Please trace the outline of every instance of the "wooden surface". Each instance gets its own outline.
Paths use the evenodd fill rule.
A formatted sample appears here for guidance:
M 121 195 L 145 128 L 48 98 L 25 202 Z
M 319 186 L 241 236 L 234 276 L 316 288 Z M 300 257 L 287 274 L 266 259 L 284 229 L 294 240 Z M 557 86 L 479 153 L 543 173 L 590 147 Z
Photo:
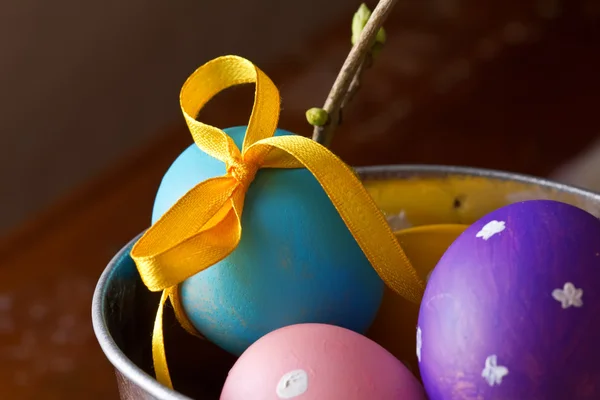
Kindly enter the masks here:
M 338 133 L 333 149 L 350 164 L 423 163 L 473 165 L 544 175 L 589 143 L 600 130 L 596 108 L 600 101 L 600 28 L 595 12 L 585 1 L 571 1 L 557 20 L 544 22 L 529 2 L 508 1 L 495 10 L 492 2 L 462 2 L 473 5 L 458 12 L 450 7 L 442 16 L 432 16 L 419 7 L 400 6 L 388 24 L 388 46 L 373 70 L 368 72 L 363 86 Z M 110 365 L 102 355 L 91 330 L 90 307 L 93 288 L 105 264 L 119 248 L 149 224 L 153 196 L 168 165 L 191 140 L 183 125 L 168 129 L 164 138 L 139 152 L 0 243 L 0 386 L 3 399 L 102 399 L 116 398 L 116 381 Z M 311 130 L 303 122 L 303 110 L 320 105 L 347 50 L 348 30 L 345 23 L 311 44 L 304 59 L 283 60 L 277 65 L 260 66 L 279 84 L 283 97 L 282 127 L 305 134 Z M 208 106 L 201 119 L 224 127 L 246 122 L 252 91 L 241 87 L 222 96 Z

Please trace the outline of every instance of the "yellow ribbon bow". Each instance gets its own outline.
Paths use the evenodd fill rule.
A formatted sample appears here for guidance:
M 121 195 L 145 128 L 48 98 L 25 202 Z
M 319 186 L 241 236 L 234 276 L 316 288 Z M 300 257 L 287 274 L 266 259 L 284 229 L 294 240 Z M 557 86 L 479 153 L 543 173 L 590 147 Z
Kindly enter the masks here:
M 259 168 L 307 168 L 318 180 L 371 264 L 388 286 L 410 301 L 419 302 L 424 290 L 424 284 L 413 268 L 379 209 L 351 169 L 329 150 L 312 140 L 299 136 L 273 136 L 278 124 L 280 105 L 279 91 L 269 77 L 248 60 L 235 56 L 223 56 L 215 59 L 200 67 L 188 79 L 180 92 L 180 103 L 185 119 L 197 146 L 203 151 L 225 163 L 227 173 L 223 176 L 209 179 L 198 184 L 173 205 L 134 245 L 131 254 L 145 285 L 152 291 L 163 291 L 155 322 L 152 343 L 154 365 L 157 381 L 172 389 L 165 353 L 162 323 L 164 305 L 169 297 L 173 305 L 178 321 L 190 333 L 199 335 L 182 310 L 179 295 L 178 285 L 188 278 L 208 268 L 228 256 L 237 247 L 242 235 L 241 219 L 245 194 Z M 218 128 L 196 121 L 195 117 L 209 100 L 224 89 L 245 83 L 255 83 L 255 96 L 253 108 L 241 152 L 227 134 Z

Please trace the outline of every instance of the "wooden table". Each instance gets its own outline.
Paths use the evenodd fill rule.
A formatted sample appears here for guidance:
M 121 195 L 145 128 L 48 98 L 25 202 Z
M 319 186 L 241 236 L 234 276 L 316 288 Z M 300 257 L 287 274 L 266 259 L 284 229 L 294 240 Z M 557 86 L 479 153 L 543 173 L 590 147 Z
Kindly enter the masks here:
M 423 163 L 471 165 L 544 175 L 585 146 L 600 130 L 600 121 L 596 118 L 600 95 L 600 27 L 597 20 L 580 12 L 585 2 L 572 2 L 561 18 L 545 23 L 521 2 L 507 2 L 497 15 L 473 5 L 459 21 L 434 23 L 416 11 L 400 7 L 388 24 L 388 46 L 372 71 L 368 72 L 361 91 L 347 114 L 332 148 L 350 164 Z M 91 329 L 90 308 L 93 286 L 107 262 L 120 247 L 149 224 L 153 197 L 164 171 L 180 151 L 192 141 L 183 125 L 169 128 L 163 138 L 140 151 L 0 243 L 0 387 L 4 399 L 105 399 L 117 397 L 113 372 L 96 343 Z M 325 41 L 317 41 L 311 49 L 322 49 L 308 58 L 283 60 L 277 65 L 263 66 L 281 88 L 284 100 L 282 127 L 308 134 L 301 111 L 322 102 L 331 78 L 347 50 L 347 24 L 334 28 Z M 207 107 L 201 118 L 221 126 L 243 123 L 247 115 L 251 91 L 240 89 L 217 99 Z

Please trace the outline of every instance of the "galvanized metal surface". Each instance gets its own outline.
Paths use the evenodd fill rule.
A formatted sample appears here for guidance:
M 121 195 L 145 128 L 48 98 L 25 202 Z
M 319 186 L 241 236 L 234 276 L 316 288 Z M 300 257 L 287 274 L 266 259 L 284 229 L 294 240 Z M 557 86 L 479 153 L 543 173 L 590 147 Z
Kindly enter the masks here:
M 93 298 L 92 315 L 94 330 L 101 348 L 116 370 L 118 387 L 122 399 L 132 400 L 143 399 L 174 400 L 191 399 L 218 399 L 221 385 L 229 368 L 235 360 L 229 355 L 207 342 L 188 337 L 172 318 L 166 317 L 168 354 L 175 386 L 188 396 L 161 386 L 152 376 L 150 342 L 153 319 L 158 301 L 158 293 L 149 293 L 141 281 L 134 265 L 128 253 L 136 237 L 112 259 L 98 282 Z M 570 203 L 600 217 L 600 195 L 543 179 L 510 173 L 458 167 L 406 165 L 358 168 L 359 174 L 376 201 L 388 215 L 401 211 L 413 225 L 428 223 L 431 217 L 436 222 L 454 222 L 469 223 L 498 206 L 528 199 L 553 199 Z M 410 199 L 413 188 L 416 195 L 426 199 L 433 197 L 431 202 Z M 174 347 L 168 343 L 178 343 Z

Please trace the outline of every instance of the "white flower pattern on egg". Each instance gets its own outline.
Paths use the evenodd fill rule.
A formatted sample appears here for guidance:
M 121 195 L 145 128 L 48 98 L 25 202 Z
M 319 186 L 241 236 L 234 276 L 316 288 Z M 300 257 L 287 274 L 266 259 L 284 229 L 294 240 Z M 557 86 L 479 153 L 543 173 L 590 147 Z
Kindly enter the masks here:
M 417 327 L 416 340 L 416 354 L 419 362 L 421 362 L 421 358 L 422 340 L 422 332 L 420 327 Z
M 485 361 L 485 366 L 483 370 L 481 375 L 487 382 L 490 386 L 499 385 L 502 383 L 502 379 L 509 373 L 508 368 L 497 363 L 497 355 L 494 354 L 487 357 Z
M 276 394 L 281 399 L 289 399 L 297 397 L 306 392 L 308 388 L 308 376 L 305 370 L 297 369 L 284 374 L 280 379 L 276 388 Z
M 489 222 L 484 226 L 482 228 L 476 235 L 477 238 L 481 238 L 486 241 L 493 236 L 505 230 L 505 221 L 498 221 L 494 220 Z
M 393 214 L 391 215 L 384 212 L 384 216 L 385 216 L 388 224 L 392 229 L 394 231 L 405 229 L 412 227 L 412 224 L 408 220 L 405 210 L 401 210 L 398 214 Z
M 572 306 L 577 307 L 581 307 L 583 304 L 582 298 L 583 294 L 583 290 L 575 287 L 573 283 L 567 281 L 564 285 L 562 289 L 554 289 L 552 292 L 552 297 L 556 300 L 560 302 L 563 309 L 566 309 Z

